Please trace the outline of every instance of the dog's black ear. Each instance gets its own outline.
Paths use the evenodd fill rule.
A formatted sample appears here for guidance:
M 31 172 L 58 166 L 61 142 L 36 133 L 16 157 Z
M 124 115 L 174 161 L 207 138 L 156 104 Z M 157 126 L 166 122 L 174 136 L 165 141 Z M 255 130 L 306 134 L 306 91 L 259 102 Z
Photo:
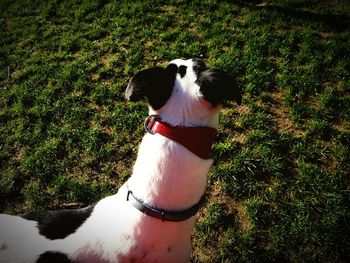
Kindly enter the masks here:
M 125 92 L 125 96 L 128 101 L 138 101 L 146 97 L 149 103 L 154 110 L 161 108 L 166 102 L 169 98 L 171 94 L 178 69 L 176 65 L 170 64 L 165 69 L 160 67 L 156 67 L 144 70 L 136 74 L 130 81 L 127 87 Z
M 235 101 L 239 106 L 242 102 L 242 95 L 241 90 L 238 86 L 235 78 L 231 75 L 222 70 L 214 68 L 210 68 L 199 73 L 196 83 L 200 86 L 200 90 L 205 100 L 209 101 L 214 107 L 219 103 L 227 100 L 231 100 Z

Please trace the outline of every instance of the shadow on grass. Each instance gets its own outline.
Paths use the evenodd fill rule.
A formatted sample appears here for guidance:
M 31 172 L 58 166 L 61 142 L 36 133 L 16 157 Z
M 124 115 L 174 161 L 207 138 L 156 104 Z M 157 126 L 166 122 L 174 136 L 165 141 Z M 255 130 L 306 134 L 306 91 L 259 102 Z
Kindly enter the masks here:
M 342 32 L 350 28 L 350 16 L 343 14 L 338 13 L 334 14 L 320 14 L 313 12 L 304 10 L 300 10 L 288 7 L 279 6 L 275 5 L 264 4 L 263 1 L 257 0 L 250 0 L 246 1 L 237 1 L 237 4 L 243 6 L 247 7 L 251 9 L 273 11 L 271 12 L 276 12 L 286 17 L 286 19 L 301 19 L 306 20 L 309 22 L 316 22 L 321 23 L 325 26 L 328 26 L 332 30 L 336 32 Z

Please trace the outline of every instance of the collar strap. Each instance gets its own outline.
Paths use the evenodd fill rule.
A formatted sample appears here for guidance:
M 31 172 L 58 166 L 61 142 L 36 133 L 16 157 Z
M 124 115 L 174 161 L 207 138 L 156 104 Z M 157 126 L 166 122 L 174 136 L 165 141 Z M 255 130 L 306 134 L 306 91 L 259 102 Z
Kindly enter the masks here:
M 202 199 L 196 204 L 193 206 L 185 210 L 179 211 L 171 211 L 159 209 L 150 206 L 145 204 L 141 200 L 134 196 L 133 192 L 128 189 L 127 196 L 126 200 L 130 202 L 137 209 L 146 215 L 159 219 L 163 221 L 168 221 L 177 222 L 184 221 L 188 219 L 196 214 L 200 208 L 202 203 Z
M 190 151 L 199 157 L 203 159 L 209 159 L 210 153 L 211 148 L 217 133 L 217 131 L 215 128 L 207 127 L 194 127 L 172 126 L 164 122 L 161 122 L 160 117 L 156 115 L 149 115 L 146 119 L 144 124 L 145 128 L 148 133 L 153 134 L 157 133 L 179 143 L 185 147 Z

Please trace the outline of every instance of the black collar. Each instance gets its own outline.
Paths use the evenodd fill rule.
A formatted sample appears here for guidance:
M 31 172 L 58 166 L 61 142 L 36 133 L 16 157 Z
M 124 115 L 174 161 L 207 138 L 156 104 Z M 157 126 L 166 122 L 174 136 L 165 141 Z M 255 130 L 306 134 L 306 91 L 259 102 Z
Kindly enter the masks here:
M 179 211 L 171 211 L 159 209 L 149 206 L 145 204 L 140 200 L 134 196 L 133 192 L 128 189 L 127 190 L 127 196 L 126 200 L 132 203 L 133 206 L 140 211 L 145 214 L 152 217 L 159 219 L 163 221 L 168 221 L 177 222 L 184 221 L 195 215 L 198 211 L 199 210 L 202 203 L 202 199 L 197 203 L 191 207 L 185 210 Z

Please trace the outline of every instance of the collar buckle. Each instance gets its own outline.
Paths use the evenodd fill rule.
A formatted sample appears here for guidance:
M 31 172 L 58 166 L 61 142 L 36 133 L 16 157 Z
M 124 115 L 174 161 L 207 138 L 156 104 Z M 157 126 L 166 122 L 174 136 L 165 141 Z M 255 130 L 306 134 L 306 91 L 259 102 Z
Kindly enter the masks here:
M 144 127 L 146 131 L 147 132 L 153 135 L 156 133 L 154 130 L 152 130 L 153 127 L 156 122 L 160 120 L 159 116 L 155 115 L 150 115 L 145 119 L 144 126 Z

